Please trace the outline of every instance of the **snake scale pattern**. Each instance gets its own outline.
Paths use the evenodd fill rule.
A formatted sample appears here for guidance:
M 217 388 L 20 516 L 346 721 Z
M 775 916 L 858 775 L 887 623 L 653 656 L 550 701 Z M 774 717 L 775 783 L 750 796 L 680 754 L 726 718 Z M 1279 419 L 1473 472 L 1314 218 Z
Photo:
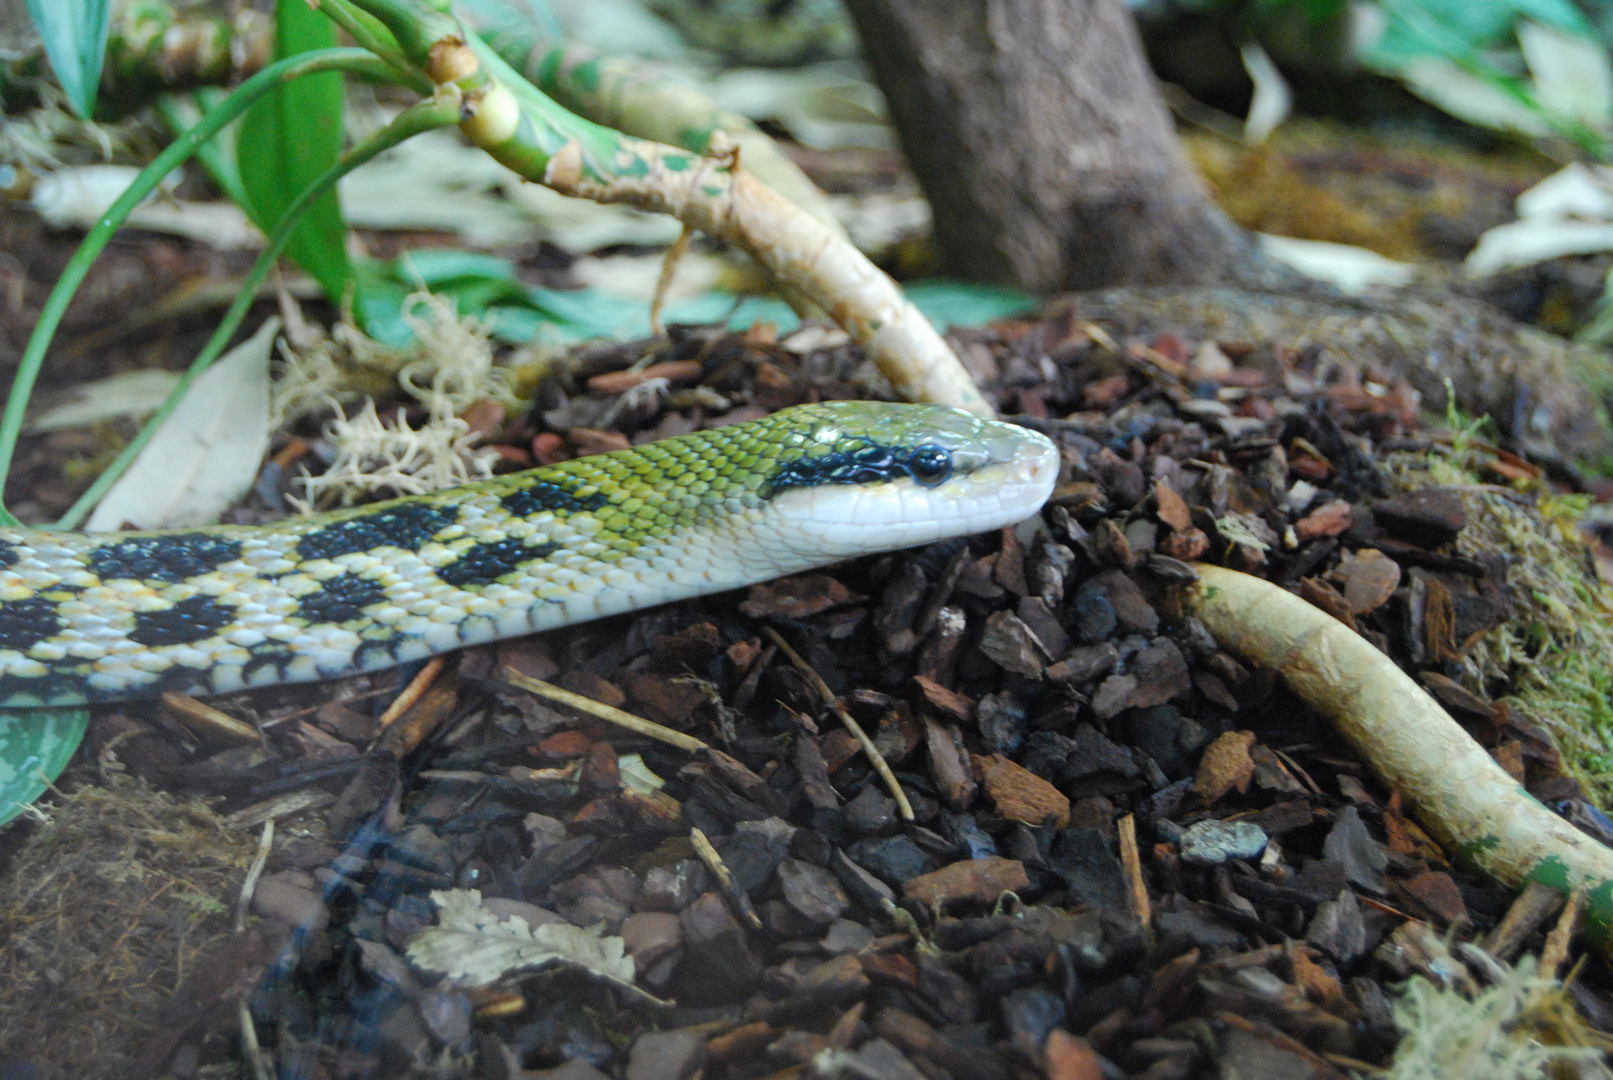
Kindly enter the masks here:
M 1053 488 L 1059 458 L 1051 442 L 1034 432 L 938 406 L 842 402 L 793 407 L 767 417 L 437 492 L 266 525 L 205 527 L 160 532 L 88 534 L 0 528 L 0 706 L 66 705 L 180 691 L 201 696 L 377 669 L 469 645 L 746 585 L 871 552 L 896 549 L 1013 524 L 1035 512 Z

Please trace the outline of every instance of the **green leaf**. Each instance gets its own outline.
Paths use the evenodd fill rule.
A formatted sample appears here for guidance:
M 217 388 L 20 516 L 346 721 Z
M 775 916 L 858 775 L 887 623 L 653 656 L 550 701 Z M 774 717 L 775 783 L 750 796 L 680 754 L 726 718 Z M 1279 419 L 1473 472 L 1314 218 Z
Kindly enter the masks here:
M 27 7 L 40 34 L 53 70 L 74 111 L 85 120 L 91 119 L 102 68 L 112 11 L 111 0 L 27 0 Z
M 236 144 L 240 177 L 251 205 L 243 207 L 266 234 L 273 228 L 293 200 L 336 162 L 342 147 L 343 80 L 338 72 L 304 76 L 269 93 L 245 114 Z M 328 297 L 339 303 L 355 276 L 346 249 L 346 228 L 335 191 L 311 205 L 287 246 L 286 254 L 318 281 Z M 303 0 L 280 0 L 276 9 L 277 59 L 332 46 L 336 43 L 335 25 Z
M 58 777 L 82 741 L 89 719 L 89 712 L 84 708 L 18 710 L 0 713 L 0 826 L 9 821 L 46 791 L 47 785 Z

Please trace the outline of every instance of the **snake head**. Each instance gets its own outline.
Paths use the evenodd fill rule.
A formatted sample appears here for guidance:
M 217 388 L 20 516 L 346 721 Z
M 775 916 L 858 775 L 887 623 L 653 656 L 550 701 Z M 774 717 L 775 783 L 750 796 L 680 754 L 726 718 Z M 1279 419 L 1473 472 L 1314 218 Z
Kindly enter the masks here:
M 769 514 L 780 527 L 780 536 L 796 535 L 825 555 L 851 555 L 878 549 L 890 550 L 995 529 L 1035 514 L 1051 493 L 1058 470 L 1058 453 L 1046 436 L 1015 425 L 984 419 L 946 406 L 834 401 L 775 413 L 778 453 L 763 488 Z

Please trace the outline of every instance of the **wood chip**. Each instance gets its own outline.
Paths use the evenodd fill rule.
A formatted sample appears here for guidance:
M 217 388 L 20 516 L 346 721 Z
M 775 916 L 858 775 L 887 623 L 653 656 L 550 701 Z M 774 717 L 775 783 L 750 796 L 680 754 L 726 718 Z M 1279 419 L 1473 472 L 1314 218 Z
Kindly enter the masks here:
M 1246 792 L 1255 772 L 1255 764 L 1248 751 L 1257 737 L 1250 731 L 1234 731 L 1222 734 L 1205 749 L 1194 779 L 1194 791 L 1206 806 L 1213 804 L 1230 791 Z
M 1003 817 L 1039 827 L 1050 815 L 1060 829 L 1067 826 L 1070 818 L 1070 800 L 1051 783 L 1000 754 L 994 754 L 989 757 L 974 755 L 972 759 L 975 770 L 999 814 Z

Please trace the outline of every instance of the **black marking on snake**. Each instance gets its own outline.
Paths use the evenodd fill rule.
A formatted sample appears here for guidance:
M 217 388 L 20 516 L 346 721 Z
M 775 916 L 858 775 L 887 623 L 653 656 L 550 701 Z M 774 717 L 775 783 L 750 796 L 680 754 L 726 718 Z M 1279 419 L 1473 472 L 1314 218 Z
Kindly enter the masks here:
M 129 539 L 103 545 L 88 552 L 89 569 L 104 582 L 121 579 L 178 583 L 212 571 L 225 564 L 240 559 L 241 542 L 205 533 L 188 533 Z
M 345 573 L 323 581 L 319 590 L 301 597 L 295 616 L 311 624 L 321 623 L 340 624 L 361 618 L 366 608 L 386 600 L 385 588 L 379 582 L 351 573 Z
M 352 668 L 355 672 L 375 670 L 391 666 L 397 663 L 397 647 L 401 638 L 394 637 L 387 640 L 366 640 L 356 649 L 353 657 Z
M 150 680 L 133 689 L 133 693 L 143 697 L 156 697 L 168 692 L 210 695 L 214 693 L 209 670 L 176 665 L 152 676 Z M 128 696 L 129 690 L 112 696 Z
M 546 480 L 536 480 L 524 487 L 500 497 L 500 506 L 513 516 L 525 518 L 543 511 L 574 513 L 597 510 L 609 504 L 608 496 L 600 492 L 579 496 L 559 484 Z
M 33 703 L 41 704 L 72 703 L 108 696 L 106 692 L 98 694 L 84 685 L 87 667 L 65 672 L 54 671 L 35 677 L 8 675 L 0 676 L 0 703 L 23 706 Z
M 5 541 L 0 541 L 0 568 L 8 568 L 16 564 L 19 558 L 16 551 L 16 545 Z
M 236 610 L 207 596 L 192 596 L 176 603 L 166 610 L 134 612 L 135 628 L 128 634 L 129 640 L 150 647 L 192 643 L 212 636 L 236 619 Z
M 436 570 L 437 577 L 447 584 L 461 588 L 492 583 L 527 562 L 547 556 L 559 548 L 551 542 L 528 547 L 520 538 L 508 538 L 503 540 L 478 543 L 466 549 L 457 560 Z
M 265 685 L 285 681 L 286 670 L 294 655 L 288 647 L 282 645 L 268 646 L 261 645 L 254 649 L 251 658 L 243 665 L 240 677 L 242 688 L 251 688 L 257 685 L 253 680 L 256 673 L 266 667 L 274 669 L 275 678 Z
M 457 511 L 419 503 L 399 503 L 374 512 L 329 525 L 304 535 L 297 543 L 297 553 L 304 560 L 334 558 L 342 555 L 388 547 L 417 552 L 438 533 L 457 520 Z
M 0 649 L 11 649 L 23 652 L 59 632 L 64 624 L 57 612 L 55 603 L 39 598 L 29 598 L 0 604 Z
M 783 464 L 770 477 L 765 490 L 766 497 L 770 498 L 790 489 L 828 484 L 869 484 L 910 476 L 926 488 L 938 485 L 952 474 L 952 455 L 943 447 L 927 444 L 911 448 L 895 447 L 879 444 L 868 444 L 855 450 L 839 451 L 815 457 L 805 457 Z

